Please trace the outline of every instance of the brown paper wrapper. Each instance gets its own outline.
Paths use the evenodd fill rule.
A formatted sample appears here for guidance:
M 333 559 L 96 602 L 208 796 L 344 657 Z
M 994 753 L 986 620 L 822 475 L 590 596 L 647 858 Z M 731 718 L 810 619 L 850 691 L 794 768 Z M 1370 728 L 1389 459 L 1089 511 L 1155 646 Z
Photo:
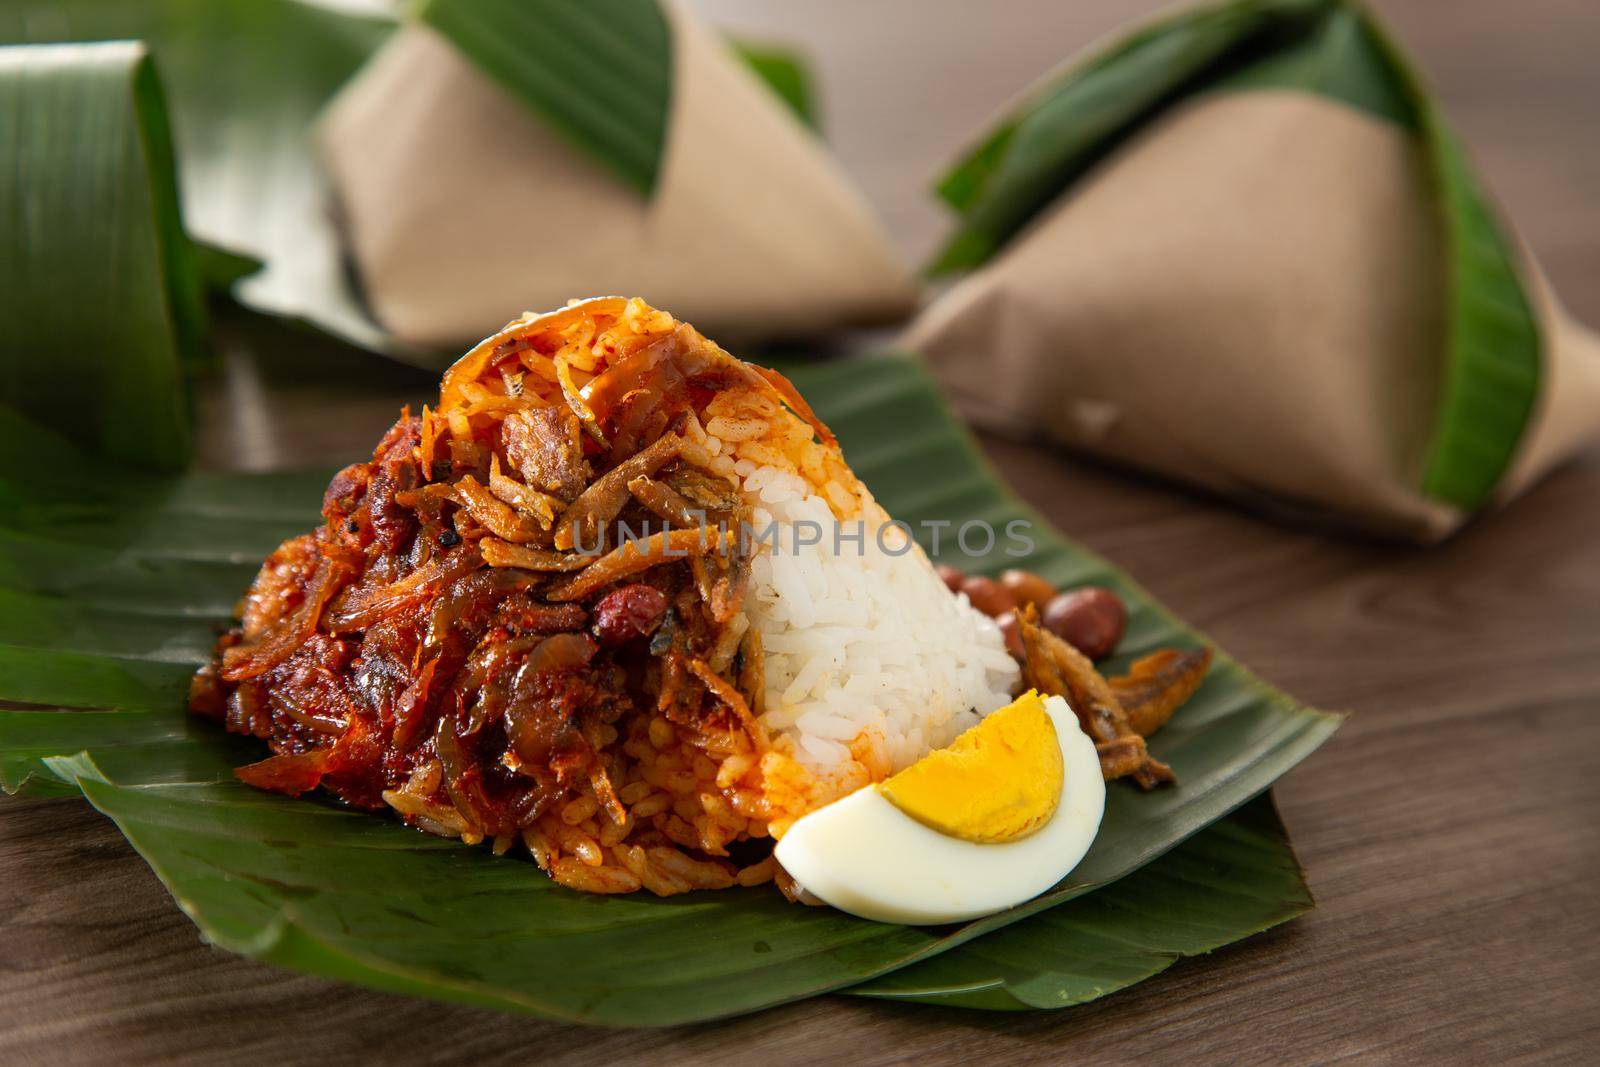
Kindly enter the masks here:
M 666 4 L 674 42 L 673 100 L 657 187 L 648 199 L 623 184 L 479 72 L 445 40 L 423 26 L 403 29 L 340 95 L 320 125 L 317 139 L 335 188 L 352 257 L 369 305 L 382 324 L 403 342 L 455 348 L 529 307 L 559 306 L 574 294 L 633 292 L 711 330 L 751 339 L 897 320 L 915 307 L 912 278 L 862 197 L 819 141 L 702 25 L 676 5 Z
M 933 303 L 911 327 L 906 343 L 926 358 L 968 416 L 989 429 L 1044 438 L 1267 507 L 1422 541 L 1438 540 L 1462 524 L 1464 513 L 1420 491 L 1444 371 L 1443 264 L 1439 229 L 1419 151 L 1403 131 L 1350 107 L 1302 92 L 1254 90 L 1203 94 L 1176 107 L 1131 139 L 1029 226 L 996 258 Z M 1507 499 L 1600 432 L 1600 344 L 1559 309 L 1534 268 L 1525 272 L 1543 338 L 1541 395 L 1499 499 Z

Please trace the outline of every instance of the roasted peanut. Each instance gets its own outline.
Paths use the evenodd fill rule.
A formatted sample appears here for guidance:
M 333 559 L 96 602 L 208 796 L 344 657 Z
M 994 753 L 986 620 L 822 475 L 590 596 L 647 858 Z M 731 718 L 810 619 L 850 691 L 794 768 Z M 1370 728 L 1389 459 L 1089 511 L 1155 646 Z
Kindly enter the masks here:
M 960 591 L 966 593 L 973 606 L 978 610 L 991 617 L 997 617 L 1007 611 L 1014 610 L 1018 605 L 1011 592 L 994 580 L 986 577 L 972 576 L 961 583 Z
M 1042 611 L 1045 607 L 1058 593 L 1057 588 L 1050 582 L 1034 572 L 1013 568 L 1003 572 L 1000 577 L 1000 584 L 1012 593 L 1019 606 L 1032 602 Z
M 631 584 L 620 587 L 603 597 L 596 606 L 594 628 L 596 634 L 604 644 L 615 646 L 653 633 L 660 625 L 668 607 L 666 596 L 652 586 L 641 584 Z
M 1052 599 L 1045 608 L 1042 621 L 1046 628 L 1092 659 L 1103 659 L 1114 651 L 1126 630 L 1127 610 L 1119 595 L 1103 587 L 1089 586 L 1061 593 Z

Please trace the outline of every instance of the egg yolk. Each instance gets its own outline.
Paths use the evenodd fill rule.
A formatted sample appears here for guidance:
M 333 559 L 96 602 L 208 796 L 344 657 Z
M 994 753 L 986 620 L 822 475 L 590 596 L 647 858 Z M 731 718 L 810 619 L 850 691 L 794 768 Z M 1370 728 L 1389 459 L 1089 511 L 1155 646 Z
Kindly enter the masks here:
M 1058 807 L 1064 779 L 1063 758 L 1053 723 L 1039 694 L 1031 690 L 1010 705 L 992 713 L 945 748 L 935 751 L 878 785 L 881 792 L 900 811 L 942 834 L 977 843 L 998 843 L 1021 838 L 1045 825 Z

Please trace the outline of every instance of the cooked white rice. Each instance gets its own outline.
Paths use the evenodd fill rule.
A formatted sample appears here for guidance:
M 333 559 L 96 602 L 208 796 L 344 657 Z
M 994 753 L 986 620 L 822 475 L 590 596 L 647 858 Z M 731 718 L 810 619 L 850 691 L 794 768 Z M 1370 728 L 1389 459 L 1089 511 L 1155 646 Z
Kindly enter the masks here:
M 745 611 L 761 636 L 765 657 L 765 702 L 760 720 L 776 743 L 809 769 L 822 773 L 861 753 L 863 745 L 878 747 L 873 762 L 897 770 L 951 741 L 985 714 L 1006 704 L 1020 673 L 995 622 L 970 606 L 965 595 L 952 597 L 923 553 L 898 526 L 886 525 L 880 509 L 868 509 L 879 518 L 839 522 L 827 502 L 794 472 L 744 461 L 735 466 L 759 536 L 776 522 L 777 546 L 763 548 L 753 561 L 751 592 Z M 821 532 L 821 544 L 796 544 Z

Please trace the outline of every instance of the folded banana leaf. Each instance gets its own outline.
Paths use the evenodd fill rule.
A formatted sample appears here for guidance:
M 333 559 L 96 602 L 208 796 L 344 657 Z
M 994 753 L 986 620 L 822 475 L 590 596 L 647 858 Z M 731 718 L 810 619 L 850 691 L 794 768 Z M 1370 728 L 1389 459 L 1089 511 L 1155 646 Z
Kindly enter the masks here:
M 311 127 L 320 110 L 396 28 L 395 19 L 290 0 L 12 0 L 0 6 L 0 45 L 121 40 L 146 41 L 168 85 L 183 197 L 183 216 L 193 237 L 203 245 L 206 278 L 252 309 L 308 324 L 347 342 L 415 364 L 439 368 L 449 357 L 398 343 L 371 319 L 346 268 L 331 216 L 328 186 L 312 152 Z M 615 0 L 593 5 L 550 0 L 525 3 L 430 0 L 409 7 L 410 16 L 437 29 L 538 114 L 646 196 L 661 153 L 670 89 L 670 44 L 656 0 Z M 794 53 L 739 42 L 732 47 L 807 122 L 813 97 L 805 65 Z M 617 51 L 612 65 L 595 63 L 589 45 Z M 70 183 L 71 175 L 49 174 L 45 180 Z
M 150 467 L 182 468 L 192 443 L 184 373 L 200 359 L 206 316 L 196 269 L 179 215 L 173 154 L 159 79 L 143 45 L 118 43 L 0 48 L 0 203 L 0 404 L 37 412 L 52 426 L 86 445 Z
M 990 1007 L 1059 1006 L 1091 998 L 1153 973 L 1175 958 L 1241 938 L 1305 909 L 1310 899 L 1281 828 L 1264 808 L 1226 818 L 1318 746 L 1339 722 L 1270 688 L 1222 654 L 1192 701 L 1152 740 L 1153 751 L 1176 769 L 1181 785 L 1147 794 L 1113 785 L 1100 837 L 1081 866 L 1047 895 L 1002 914 L 954 927 L 912 928 L 866 922 L 828 909 L 791 906 L 768 887 L 667 898 L 582 896 L 552 884 L 527 862 L 421 834 L 388 820 L 318 801 L 258 793 L 232 779 L 231 768 L 246 758 L 238 741 L 183 713 L 185 684 L 264 552 L 314 521 L 326 472 L 246 476 L 198 473 L 179 478 L 123 474 L 0 408 L 0 454 L 29 456 L 27 464 L 0 464 L 0 702 L 0 785 L 83 796 L 118 824 L 212 944 L 273 963 L 385 989 L 571 1020 L 622 1026 L 667 1025 L 730 1015 L 868 982 L 863 994 Z M 947 536 L 937 555 L 976 572 L 1025 565 L 1062 584 L 1107 583 L 1126 597 L 1132 618 L 1117 665 L 1156 647 L 1202 642 L 1109 564 L 1054 534 L 1001 486 L 915 362 L 888 357 L 814 367 L 796 382 L 839 434 L 853 467 L 899 519 L 1030 524 L 1031 555 L 963 554 Z
M 235 0 L 222 4 L 204 0 L 20 0 L 0 6 L 0 43 L 141 40 L 149 46 L 169 89 L 186 224 L 193 237 L 212 251 L 204 258 L 210 283 L 231 288 L 246 306 L 314 324 L 352 343 L 380 350 L 388 343 L 366 314 L 342 266 L 337 239 L 326 210 L 326 187 L 310 153 L 309 126 L 325 102 L 393 30 L 393 21 L 286 0 Z

